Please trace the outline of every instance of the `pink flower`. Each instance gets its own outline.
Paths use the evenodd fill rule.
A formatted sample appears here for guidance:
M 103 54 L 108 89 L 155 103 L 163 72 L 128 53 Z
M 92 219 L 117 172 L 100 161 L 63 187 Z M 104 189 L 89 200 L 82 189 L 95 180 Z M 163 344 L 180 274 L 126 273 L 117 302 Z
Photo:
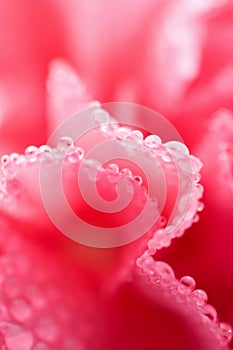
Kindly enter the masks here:
M 233 10 L 231 1 L 209 0 L 192 3 L 185 1 L 140 1 L 107 3 L 101 0 L 94 1 L 44 2 L 39 5 L 23 0 L 10 5 L 2 2 L 0 7 L 0 129 L 2 162 L 0 194 L 0 285 L 0 344 L 2 350 L 143 349 L 228 349 L 232 331 L 229 325 L 220 321 L 233 322 L 232 293 L 232 256 L 231 252 L 233 171 L 232 62 Z M 103 102 L 123 100 L 147 105 L 164 114 L 180 132 L 191 150 L 201 161 L 191 155 L 179 144 L 162 146 L 157 138 L 153 146 L 130 129 L 126 133 L 134 146 L 159 160 L 167 183 L 167 196 L 163 212 L 154 226 L 147 230 L 147 234 L 129 245 L 110 249 L 90 248 L 74 242 L 60 233 L 49 219 L 42 202 L 39 183 L 41 165 L 45 158 L 48 166 L 45 175 L 55 174 L 59 157 L 64 153 L 64 190 L 75 212 L 95 226 L 104 226 L 109 229 L 117 223 L 125 224 L 138 213 L 146 202 L 146 177 L 138 169 L 127 163 L 106 164 L 98 182 L 98 190 L 106 200 L 113 200 L 118 179 L 128 180 L 133 190 L 133 201 L 126 210 L 112 215 L 98 214 L 86 205 L 77 187 L 76 172 L 80 167 L 87 151 L 100 142 L 120 139 L 118 127 L 108 133 L 99 130 L 84 137 L 78 146 L 68 139 L 61 139 L 62 145 L 52 148 L 43 145 L 56 127 L 72 114 L 88 107 L 99 108 L 94 99 Z M 171 232 L 166 227 L 179 186 L 175 166 L 187 172 L 187 160 L 192 163 L 191 193 L 181 225 Z M 180 186 L 184 195 L 186 190 L 184 176 Z M 182 206 L 185 196 L 179 196 L 178 205 Z M 198 221 L 197 213 L 203 209 L 203 201 L 205 208 Z M 145 157 L 139 152 L 136 156 L 144 162 Z M 87 169 L 88 185 L 93 180 Z M 176 162 L 171 161 L 169 152 L 173 152 Z M 201 185 L 199 173 L 203 162 Z M 202 184 L 206 189 L 202 200 Z M 60 203 L 54 202 L 58 211 Z

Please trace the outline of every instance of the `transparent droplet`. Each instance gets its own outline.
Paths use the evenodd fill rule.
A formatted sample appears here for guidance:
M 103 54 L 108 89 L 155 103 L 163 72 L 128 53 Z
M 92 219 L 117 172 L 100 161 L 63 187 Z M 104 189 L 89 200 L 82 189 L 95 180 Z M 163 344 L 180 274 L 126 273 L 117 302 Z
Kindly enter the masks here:
M 166 163 L 168 163 L 172 161 L 172 159 L 169 154 L 163 153 L 161 156 L 162 160 Z
M 137 130 L 133 130 L 127 137 L 127 139 L 137 142 L 141 144 L 142 144 L 144 136 L 143 135 L 141 131 Z
M 119 166 L 117 164 L 113 163 L 108 165 L 106 171 L 107 169 L 107 179 L 110 183 L 114 183 L 118 182 L 119 178 Z
M 178 154 L 185 156 L 188 156 L 189 154 L 189 150 L 186 145 L 181 142 L 175 141 L 170 141 L 166 143 L 165 142 L 165 146 L 173 153 Z
M 183 276 L 180 280 L 180 291 L 187 291 L 191 292 L 195 289 L 196 283 L 194 279 L 190 276 Z
M 9 160 L 9 156 L 8 155 L 4 155 L 1 157 L 1 161 L 3 165 L 7 163 Z
M 78 147 L 74 147 L 73 149 L 71 146 L 67 153 L 68 159 L 71 163 L 76 163 L 78 161 L 83 159 L 84 155 L 84 150 L 82 148 Z
M 109 122 L 110 118 L 109 113 L 106 111 L 102 109 L 98 109 L 93 112 L 93 117 L 95 121 L 98 125 L 102 125 L 103 127 L 103 125 L 107 126 Z
M 201 180 L 201 176 L 200 173 L 196 173 L 195 177 L 195 181 L 198 182 Z
M 53 157 L 53 152 L 51 147 L 47 145 L 43 145 L 39 147 L 38 152 L 38 159 L 44 161 L 51 160 Z
M 204 203 L 203 202 L 199 202 L 197 209 L 197 211 L 202 211 L 204 208 Z
M 122 128 L 118 128 L 115 133 L 116 138 L 122 140 L 124 140 L 130 135 L 131 131 L 131 130 L 127 128 L 121 127 Z
M 73 139 L 71 137 L 65 136 L 60 138 L 59 139 L 57 143 L 57 148 L 64 150 L 66 150 L 70 147 L 73 147 L 74 145 Z
M 19 321 L 23 321 L 28 319 L 31 316 L 32 312 L 31 306 L 28 301 L 22 298 L 18 298 L 13 300 L 10 306 L 11 313 L 14 318 Z
M 7 162 L 6 160 L 4 164 L 3 162 L 2 168 L 4 173 L 7 177 L 13 177 L 17 174 L 18 170 L 18 167 L 16 163 L 13 159 L 9 158 Z
M 25 155 L 29 162 L 36 162 L 37 160 L 38 148 L 34 146 L 30 146 L 28 147 L 27 147 L 25 151 Z
M 133 177 L 133 180 L 139 185 L 141 185 L 143 181 L 141 176 L 136 175 L 136 176 Z
M 107 168 L 109 170 L 115 173 L 119 173 L 119 167 L 116 163 L 112 163 L 108 165 Z
M 155 264 L 155 269 L 156 271 L 163 279 L 168 280 L 174 279 L 175 277 L 173 270 L 171 267 L 171 266 L 164 262 L 160 261 L 156 261 Z
M 205 291 L 200 289 L 197 289 L 192 292 L 195 297 L 196 304 L 199 306 L 201 306 L 205 305 L 208 299 L 208 297 Z
M 160 143 L 161 143 L 161 140 L 159 136 L 155 135 L 150 135 L 146 137 L 144 141 L 144 145 L 148 147 L 149 148 L 158 148 Z
M 220 322 L 219 325 L 221 333 L 222 336 L 224 340 L 228 343 L 230 343 L 232 339 L 232 328 L 229 324 L 224 322 Z
M 203 310 L 203 314 L 207 317 L 209 318 L 209 320 L 216 322 L 217 320 L 217 312 L 215 308 L 211 305 L 208 304 L 204 306 Z
M 18 153 L 14 152 L 15 153 L 11 153 L 9 158 L 13 161 L 17 163 L 19 161 L 20 155 Z
M 84 169 L 87 173 L 89 180 L 93 181 L 97 181 L 98 175 L 102 168 L 101 169 L 101 165 L 97 160 L 91 159 L 86 159 L 84 162 Z
M 121 168 L 120 174 L 122 174 L 122 175 L 127 177 L 130 178 L 132 177 L 132 171 L 131 170 L 127 168 L 123 168 L 122 170 Z

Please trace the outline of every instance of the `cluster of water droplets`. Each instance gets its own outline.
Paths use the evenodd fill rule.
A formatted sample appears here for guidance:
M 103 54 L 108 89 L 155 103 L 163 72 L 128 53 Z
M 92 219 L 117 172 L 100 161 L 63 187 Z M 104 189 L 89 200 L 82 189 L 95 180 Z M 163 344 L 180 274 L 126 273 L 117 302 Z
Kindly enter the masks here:
M 196 289 L 196 281 L 190 276 L 183 276 L 180 280 L 176 279 L 174 272 L 170 265 L 162 261 L 156 261 L 150 253 L 150 248 L 137 261 L 137 265 L 142 273 L 147 276 L 150 282 L 160 288 L 162 292 L 168 299 L 171 294 L 175 296 L 178 303 L 183 303 L 190 312 L 194 311 L 199 314 L 203 323 L 208 323 L 210 331 L 215 335 L 222 344 L 228 344 L 232 339 L 232 329 L 230 325 L 224 322 L 219 322 L 217 312 L 213 306 L 207 303 L 208 297 L 205 291 L 201 289 Z

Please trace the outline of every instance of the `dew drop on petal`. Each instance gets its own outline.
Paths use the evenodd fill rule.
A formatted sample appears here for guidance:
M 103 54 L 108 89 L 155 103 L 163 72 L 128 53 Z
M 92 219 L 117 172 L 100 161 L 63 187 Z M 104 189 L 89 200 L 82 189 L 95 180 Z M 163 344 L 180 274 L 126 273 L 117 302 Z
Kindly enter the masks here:
M 28 162 L 36 162 L 37 160 L 38 148 L 34 146 L 30 146 L 26 148 L 25 153 L 26 158 L 30 161 Z
M 211 305 L 208 304 L 204 306 L 203 310 L 203 314 L 207 317 L 212 321 L 216 322 L 217 320 L 217 312 L 215 308 Z
M 129 178 L 133 177 L 132 176 L 132 171 L 131 170 L 127 168 L 123 168 L 122 170 L 121 168 L 120 174 Z
M 88 179 L 91 181 L 97 181 L 97 177 L 101 169 L 101 165 L 97 160 L 91 159 L 86 159 L 84 163 L 84 169 L 87 173 Z
M 197 211 L 202 211 L 204 208 L 204 203 L 203 202 L 199 202 L 197 209 Z
M 112 163 L 108 165 L 107 169 L 113 171 L 111 172 L 118 173 L 119 171 L 119 166 L 117 164 L 113 163 Z
M 110 117 L 107 111 L 106 111 L 102 109 L 98 109 L 93 112 L 93 117 L 95 121 L 98 125 L 102 125 L 107 124 L 109 123 Z
M 67 136 L 66 136 L 59 138 L 59 139 L 57 143 L 57 148 L 63 150 L 67 151 L 66 150 L 70 147 L 73 147 L 74 145 L 73 139 Z
M 187 147 L 182 143 L 177 141 L 170 141 L 166 143 L 165 142 L 165 146 L 173 153 L 174 151 L 176 154 L 180 154 L 184 156 L 188 156 L 189 155 L 189 151 Z
M 161 141 L 160 137 L 159 137 L 155 135 L 150 135 L 146 137 L 144 141 L 144 145 L 148 147 L 149 148 L 157 148 L 158 146 L 161 142 Z
M 141 131 L 137 130 L 133 130 L 127 137 L 127 139 L 129 139 L 133 141 L 138 142 L 140 144 L 142 144 L 144 136 L 143 135 Z
M 208 297 L 205 291 L 200 289 L 197 289 L 193 291 L 193 295 L 195 296 L 196 303 L 198 306 L 202 306 L 205 305 L 208 299 Z
M 68 151 L 67 152 L 68 160 L 72 163 L 76 163 L 78 161 L 83 159 L 84 155 L 84 150 L 82 148 L 78 147 L 70 147 Z
M 173 270 L 171 267 L 171 266 L 164 262 L 160 261 L 156 261 L 155 264 L 155 269 L 156 271 L 162 278 L 167 279 L 174 279 L 175 277 Z
M 52 159 L 52 148 L 50 146 L 46 145 L 43 145 L 39 147 L 38 152 L 38 158 L 41 160 L 45 160 Z
M 224 322 L 220 322 L 219 326 L 220 328 L 221 334 L 224 340 L 228 343 L 232 340 L 232 327 L 228 324 Z
M 191 292 L 195 289 L 196 283 L 194 279 L 192 277 L 188 276 L 183 276 L 180 280 L 180 284 L 181 290 L 185 290 Z
M 9 156 L 8 155 L 4 155 L 1 157 L 1 161 L 3 165 L 7 163 L 9 160 Z
M 118 128 L 115 133 L 116 138 L 122 140 L 124 140 L 130 135 L 131 131 L 131 130 L 127 128 L 121 127 L 122 128 Z
M 14 177 L 17 173 L 18 171 L 18 167 L 16 163 L 13 159 L 9 158 L 7 162 L 6 160 L 3 164 L 2 168 L 5 175 L 9 177 Z
M 12 153 L 11 153 L 9 158 L 14 161 L 17 162 L 19 160 L 20 156 L 18 153 L 14 152 Z
M 136 176 L 133 177 L 133 180 L 139 185 L 141 185 L 143 181 L 141 176 L 136 175 Z

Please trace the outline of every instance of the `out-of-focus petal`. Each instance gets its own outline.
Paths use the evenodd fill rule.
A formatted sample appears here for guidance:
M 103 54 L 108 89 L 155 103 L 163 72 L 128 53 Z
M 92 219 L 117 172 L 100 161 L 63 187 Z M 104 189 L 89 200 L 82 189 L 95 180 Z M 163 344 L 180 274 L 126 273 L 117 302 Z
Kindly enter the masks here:
M 5 2 L 1 2 L 0 7 L 0 94 L 1 114 L 0 123 L 1 153 L 4 151 L 11 152 L 16 149 L 22 152 L 25 147 L 33 142 L 40 144 L 45 142 L 45 128 L 46 124 L 45 115 L 45 85 L 46 71 L 48 63 L 54 56 L 63 55 L 65 51 L 64 34 L 62 28 L 62 21 L 56 7 L 46 1 L 41 1 L 39 7 L 38 4 L 24 0 L 19 2 L 14 0 L 12 3 Z

